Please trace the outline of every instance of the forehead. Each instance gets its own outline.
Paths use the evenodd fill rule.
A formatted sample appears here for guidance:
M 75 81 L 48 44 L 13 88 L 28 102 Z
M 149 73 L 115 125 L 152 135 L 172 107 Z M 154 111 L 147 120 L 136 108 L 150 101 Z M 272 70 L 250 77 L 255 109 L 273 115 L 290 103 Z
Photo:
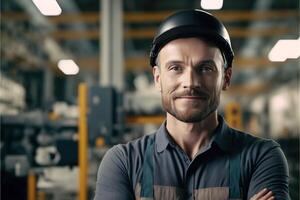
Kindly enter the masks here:
M 189 62 L 193 60 L 198 62 L 198 61 L 210 59 L 215 60 L 222 59 L 222 56 L 220 50 L 212 44 L 198 38 L 181 38 L 172 41 L 165 45 L 161 50 L 159 54 L 160 54 L 160 62 L 166 62 L 173 59 L 178 60 L 187 61 Z

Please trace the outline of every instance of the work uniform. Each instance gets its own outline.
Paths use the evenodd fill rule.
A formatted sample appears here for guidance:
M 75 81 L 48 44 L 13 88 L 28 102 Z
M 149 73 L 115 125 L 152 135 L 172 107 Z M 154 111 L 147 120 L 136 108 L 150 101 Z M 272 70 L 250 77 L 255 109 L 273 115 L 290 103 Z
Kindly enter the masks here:
M 96 190 L 95 200 L 122 200 L 137 199 L 148 200 L 152 199 L 161 200 L 167 200 L 171 199 L 186 200 L 192 199 L 201 200 L 217 200 L 240 199 L 248 199 L 267 186 L 274 194 L 277 200 L 289 200 L 288 187 L 288 169 L 285 157 L 278 144 L 273 141 L 255 137 L 228 127 L 223 118 L 219 116 L 219 124 L 214 133 L 211 140 L 207 145 L 200 149 L 196 156 L 191 161 L 187 155 L 174 141 L 170 136 L 166 129 L 166 123 L 163 123 L 156 133 L 145 136 L 129 143 L 115 146 L 108 151 L 104 157 L 99 168 Z

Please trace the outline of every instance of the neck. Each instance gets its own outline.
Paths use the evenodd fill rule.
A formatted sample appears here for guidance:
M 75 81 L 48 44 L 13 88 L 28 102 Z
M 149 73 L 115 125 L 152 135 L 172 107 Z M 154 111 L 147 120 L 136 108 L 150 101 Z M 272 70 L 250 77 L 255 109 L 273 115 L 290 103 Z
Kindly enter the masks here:
M 199 150 L 207 144 L 210 140 L 214 131 L 218 124 L 217 111 L 212 113 L 207 117 L 200 122 L 192 123 L 187 123 L 180 121 L 173 116 L 167 113 L 167 123 L 166 127 L 168 131 L 171 136 L 180 147 L 184 150 L 191 160 L 195 157 Z

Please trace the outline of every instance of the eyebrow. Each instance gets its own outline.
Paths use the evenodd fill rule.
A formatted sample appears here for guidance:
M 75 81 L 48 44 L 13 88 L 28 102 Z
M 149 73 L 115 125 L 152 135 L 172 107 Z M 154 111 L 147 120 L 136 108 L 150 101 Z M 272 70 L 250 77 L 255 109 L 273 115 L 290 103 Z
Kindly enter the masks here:
M 214 66 L 215 68 L 216 66 L 216 62 L 215 64 L 214 60 L 210 59 L 206 60 L 203 60 L 195 63 L 194 66 L 200 66 L 204 64 L 210 64 Z M 168 61 L 165 65 L 167 67 L 174 64 L 184 64 L 184 62 L 180 60 L 170 60 L 172 61 Z
M 206 60 L 200 61 L 194 64 L 196 65 L 193 66 L 200 66 L 204 64 L 210 64 L 214 66 L 215 68 L 216 66 L 216 62 L 215 64 L 214 60 L 210 59 L 208 60 Z
M 165 65 L 167 67 L 174 64 L 184 64 L 184 62 L 179 60 L 170 60 L 172 61 L 168 61 Z

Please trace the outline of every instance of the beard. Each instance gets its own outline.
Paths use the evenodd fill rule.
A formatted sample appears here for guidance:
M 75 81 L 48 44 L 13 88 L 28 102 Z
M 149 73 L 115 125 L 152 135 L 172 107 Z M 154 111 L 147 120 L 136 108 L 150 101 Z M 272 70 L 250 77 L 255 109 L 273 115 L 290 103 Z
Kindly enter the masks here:
M 164 110 L 180 121 L 187 123 L 194 123 L 199 122 L 203 120 L 209 116 L 212 113 L 216 111 L 219 105 L 220 101 L 220 91 L 210 95 L 204 92 L 198 91 L 188 91 L 176 94 L 175 92 L 173 95 L 166 95 L 162 90 L 162 103 Z M 198 96 L 202 98 L 195 100 L 197 101 L 190 102 L 192 103 L 187 102 L 182 105 L 176 105 L 181 103 L 177 102 L 176 104 L 176 101 L 180 101 L 178 98 L 181 96 L 190 95 L 192 94 L 194 96 Z

